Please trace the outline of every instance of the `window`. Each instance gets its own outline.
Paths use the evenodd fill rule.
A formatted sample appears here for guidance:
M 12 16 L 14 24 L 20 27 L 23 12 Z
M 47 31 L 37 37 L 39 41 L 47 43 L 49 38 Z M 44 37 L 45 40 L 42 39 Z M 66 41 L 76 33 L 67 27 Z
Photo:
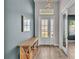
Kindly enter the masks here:
M 75 35 L 75 20 L 69 20 L 69 35 Z
M 41 21 L 41 35 L 43 38 L 47 38 L 48 36 L 48 20 L 46 19 L 42 20 Z
M 22 16 L 22 32 L 29 31 L 30 31 L 31 25 L 30 26 L 31 22 L 30 24 L 30 19 L 29 19 L 24 16 Z
M 30 31 L 30 19 L 26 19 L 28 20 L 24 20 L 24 31 Z

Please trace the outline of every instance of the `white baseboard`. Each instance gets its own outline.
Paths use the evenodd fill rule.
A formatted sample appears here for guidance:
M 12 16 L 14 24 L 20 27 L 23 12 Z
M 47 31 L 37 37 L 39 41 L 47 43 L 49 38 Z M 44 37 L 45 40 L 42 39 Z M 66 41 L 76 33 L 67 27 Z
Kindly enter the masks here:
M 40 44 L 37 46 L 44 45 L 51 45 L 59 47 L 59 44 Z
M 68 42 L 69 42 L 72 43 L 70 42 L 75 42 L 75 40 L 68 40 Z
M 59 44 L 53 44 L 54 46 L 58 46 L 59 48 Z

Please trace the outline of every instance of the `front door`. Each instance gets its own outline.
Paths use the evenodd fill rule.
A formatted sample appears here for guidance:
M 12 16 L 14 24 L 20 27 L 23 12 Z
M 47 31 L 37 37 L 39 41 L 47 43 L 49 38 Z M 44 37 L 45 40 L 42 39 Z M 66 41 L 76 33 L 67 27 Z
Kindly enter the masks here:
M 53 26 L 54 24 L 53 23 L 54 21 L 52 17 L 48 16 L 46 17 L 41 17 L 40 20 L 40 44 L 43 45 L 49 45 L 53 44 L 53 34 L 54 36 Z

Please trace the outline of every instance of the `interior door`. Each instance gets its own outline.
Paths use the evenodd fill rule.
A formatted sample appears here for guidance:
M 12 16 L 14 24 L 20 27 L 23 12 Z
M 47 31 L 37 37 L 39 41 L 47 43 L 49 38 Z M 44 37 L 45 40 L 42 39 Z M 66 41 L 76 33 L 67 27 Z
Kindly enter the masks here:
M 40 20 L 40 44 L 43 45 L 48 45 L 53 44 L 53 19 L 50 17 L 42 17 Z
M 63 25 L 63 37 L 62 44 L 62 48 L 66 55 L 68 54 L 68 14 L 67 10 L 64 10 L 63 15 L 62 13 Z

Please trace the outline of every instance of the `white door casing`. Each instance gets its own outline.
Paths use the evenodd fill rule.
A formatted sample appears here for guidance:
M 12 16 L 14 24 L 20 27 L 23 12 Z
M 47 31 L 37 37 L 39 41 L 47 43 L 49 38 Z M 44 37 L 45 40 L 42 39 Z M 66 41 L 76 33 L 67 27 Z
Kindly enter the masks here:
M 61 14 L 62 16 L 61 15 L 62 19 L 62 43 L 61 48 L 67 56 L 68 52 L 68 10 L 66 9 L 65 8 Z M 64 43 L 63 39 L 65 38 L 66 46 L 65 48 L 63 45 L 63 41 Z M 63 15 L 65 15 L 65 18 L 63 18 Z M 65 37 L 64 36 L 65 34 Z

